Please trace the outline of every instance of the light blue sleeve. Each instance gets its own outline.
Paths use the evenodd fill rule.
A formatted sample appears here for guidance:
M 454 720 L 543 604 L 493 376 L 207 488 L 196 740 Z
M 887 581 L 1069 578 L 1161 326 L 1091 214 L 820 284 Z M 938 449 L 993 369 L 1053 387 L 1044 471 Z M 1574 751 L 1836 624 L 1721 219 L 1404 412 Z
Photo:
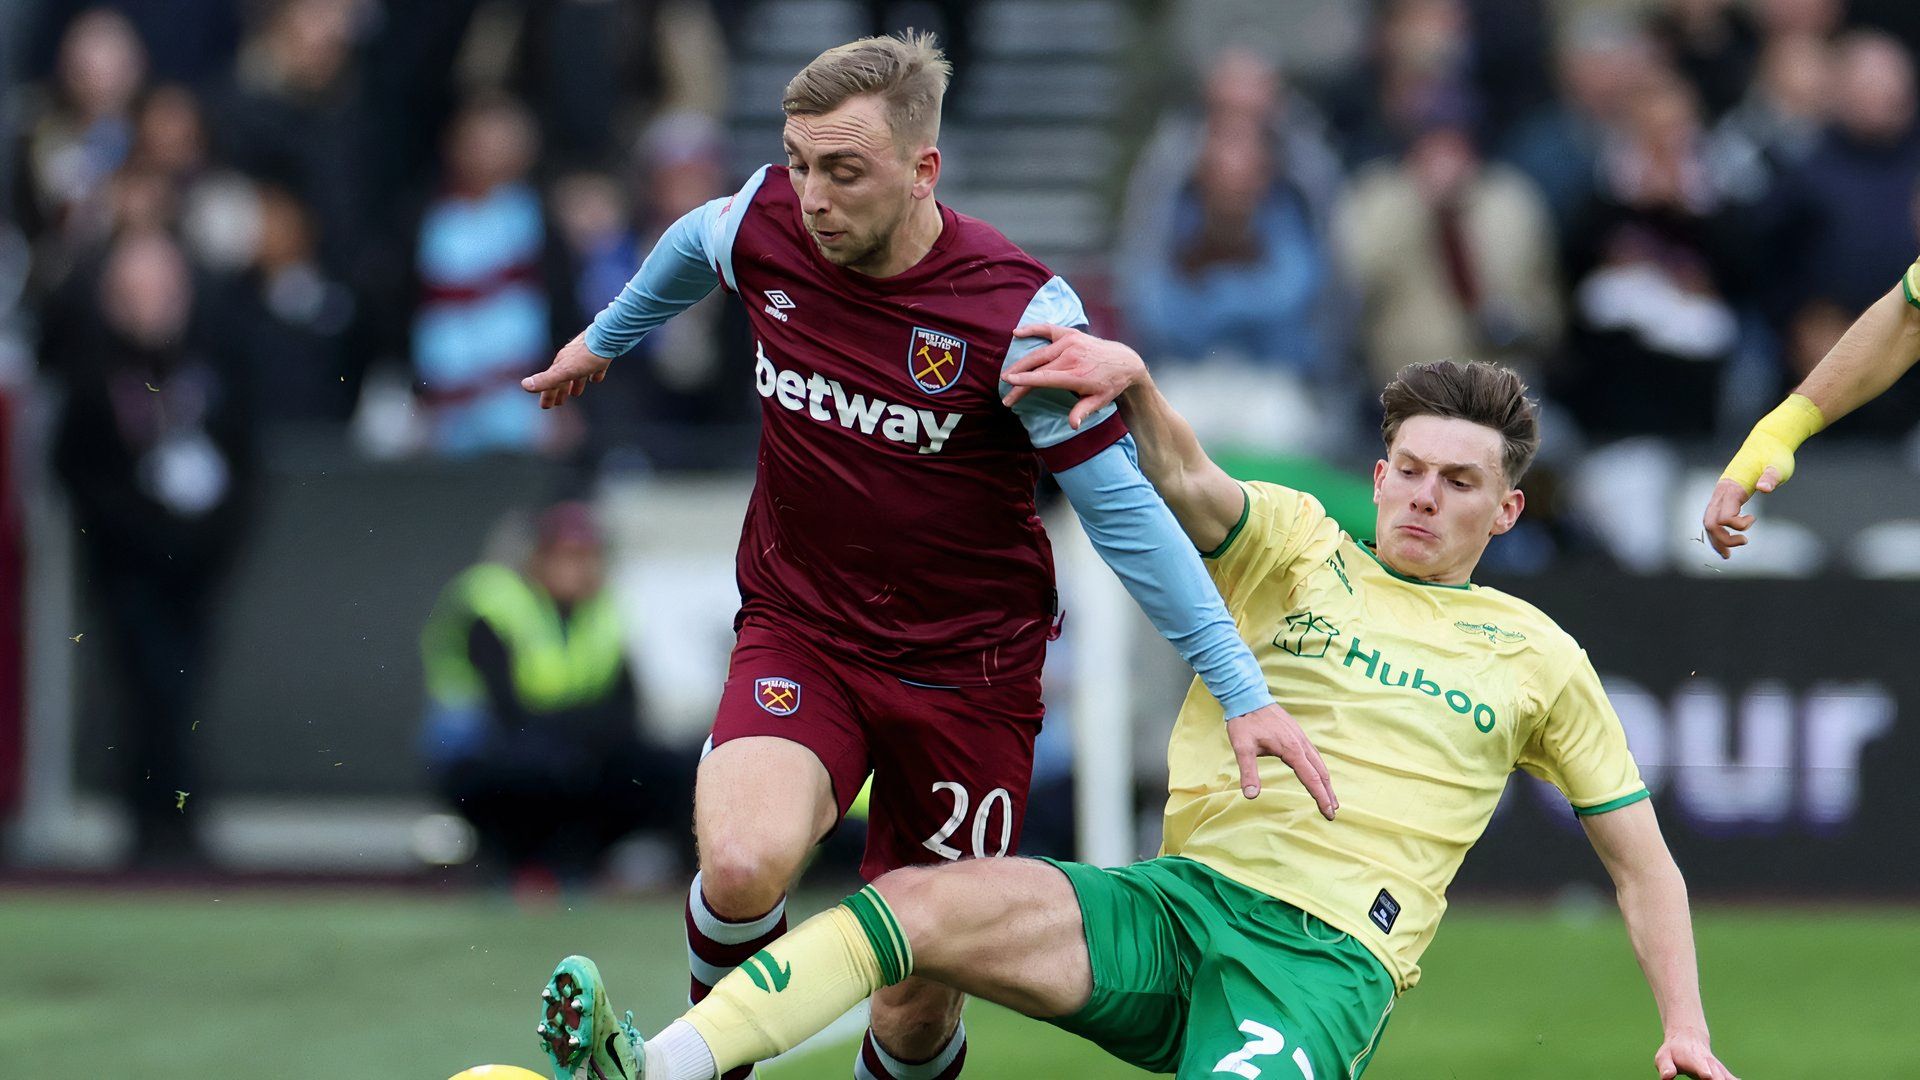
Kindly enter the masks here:
M 730 289 L 736 289 L 731 250 L 745 213 L 768 171 L 762 166 L 739 192 L 727 198 L 713 200 L 689 212 L 667 229 L 625 288 L 593 321 L 586 333 L 586 346 L 596 355 L 610 358 L 624 355 L 646 334 L 707 296 L 718 278 Z
M 1116 411 L 1111 403 L 1089 417 L 1077 431 L 1068 425 L 1067 417 L 1075 401 L 1073 394 L 1061 390 L 1037 389 L 1031 391 L 1013 406 L 1014 413 L 1022 421 L 1035 448 L 1044 451 L 1060 445 L 1075 437 L 1092 431 Z M 1065 280 L 1056 275 L 1038 290 L 1017 325 L 1051 324 L 1072 328 L 1085 328 L 1089 321 L 1081 300 Z M 1033 350 L 1048 343 L 1046 338 L 1014 338 L 1007 351 L 1002 370 Z M 1002 381 L 999 388 L 1002 397 L 1012 390 L 1012 385 Z
M 1242 640 L 1197 551 L 1138 465 L 1134 442 L 1129 434 L 1080 464 L 1055 474 L 1094 546 L 1158 630 L 1170 642 L 1223 706 L 1225 717 L 1232 718 L 1274 702 L 1256 658 Z

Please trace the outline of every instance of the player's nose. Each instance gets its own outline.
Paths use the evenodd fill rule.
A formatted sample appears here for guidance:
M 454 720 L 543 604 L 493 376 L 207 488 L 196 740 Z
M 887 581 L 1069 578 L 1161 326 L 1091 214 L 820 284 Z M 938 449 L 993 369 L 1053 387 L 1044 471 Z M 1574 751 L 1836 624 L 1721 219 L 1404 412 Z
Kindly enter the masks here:
M 830 208 L 824 182 L 815 174 L 810 174 L 803 185 L 801 193 L 801 205 L 804 213 L 815 216 L 825 213 Z

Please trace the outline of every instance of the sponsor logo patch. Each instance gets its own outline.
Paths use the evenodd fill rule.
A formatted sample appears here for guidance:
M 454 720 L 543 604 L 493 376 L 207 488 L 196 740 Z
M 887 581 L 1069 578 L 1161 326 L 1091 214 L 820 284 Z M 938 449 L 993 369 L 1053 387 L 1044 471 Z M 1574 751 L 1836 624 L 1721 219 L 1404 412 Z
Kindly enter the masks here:
M 755 700 L 765 711 L 778 716 L 792 715 L 799 707 L 801 684 L 792 680 L 779 677 L 768 677 L 755 680 Z
M 916 386 L 928 394 L 940 394 L 956 384 L 964 367 L 967 345 L 963 340 L 928 329 L 915 327 L 909 344 L 908 371 Z
M 1400 905 L 1384 887 L 1379 892 L 1369 912 L 1369 918 L 1384 933 L 1390 933 L 1401 909 Z

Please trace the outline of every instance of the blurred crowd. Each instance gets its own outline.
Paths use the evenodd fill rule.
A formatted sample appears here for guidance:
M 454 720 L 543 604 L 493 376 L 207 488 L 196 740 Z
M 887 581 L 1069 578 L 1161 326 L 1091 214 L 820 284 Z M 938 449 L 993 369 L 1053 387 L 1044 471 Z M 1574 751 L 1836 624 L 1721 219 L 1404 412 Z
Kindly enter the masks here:
M 1738 426 L 1804 372 L 1920 247 L 1920 140 L 1911 36 L 1916 20 L 1871 27 L 1872 1 L 1680 0 L 1635 5 L 1521 0 L 1378 0 L 1343 54 L 1293 75 L 1255 33 L 1200 60 L 1189 105 L 1164 109 L 1126 182 L 1111 278 L 1120 331 L 1188 382 L 1203 414 L 1209 388 L 1238 419 L 1216 425 L 1253 443 L 1312 445 L 1364 423 L 1367 393 L 1404 361 L 1446 354 L 1516 364 L 1594 441 L 1635 435 L 1698 436 Z M 51 0 L 9 15 L 18 55 L 2 251 L 31 253 L 24 299 L 39 370 L 79 392 L 130 371 L 154 386 L 187 371 L 255 429 L 348 424 L 368 454 L 517 452 L 674 470 L 750 463 L 751 398 L 726 364 L 746 332 L 718 298 L 661 331 L 586 410 L 540 416 L 514 386 L 613 295 L 666 222 L 733 185 L 723 110 L 741 0 L 458 0 L 421 6 L 368 0 L 128 0 L 94 7 Z M 1856 437 L 1904 435 L 1920 397 L 1903 387 L 1847 426 Z M 964 33 L 969 3 L 923 5 Z
M 1501 360 L 1524 370 L 1556 408 L 1548 460 L 1628 437 L 1697 438 L 1739 429 L 1806 371 L 1920 248 L 1920 147 L 1910 6 L 1867 0 L 1381 0 L 1371 5 L 1165 5 L 1164 20 L 1237 21 L 1224 48 L 1167 64 L 1192 90 L 1138 125 L 1146 137 L 1122 193 L 1109 267 L 1064 267 L 1165 372 L 1210 437 L 1265 453 L 1363 445 L 1372 390 L 1403 362 L 1440 355 Z M 346 432 L 367 455 L 535 453 L 594 468 L 727 469 L 751 464 L 753 401 L 727 360 L 746 348 L 743 317 L 717 296 L 656 334 L 582 410 L 540 415 L 514 385 L 612 296 L 667 222 L 737 183 L 725 119 L 728 63 L 753 7 L 744 0 L 463 0 L 421 5 L 365 0 L 128 0 L 96 6 L 49 0 L 6 15 L 14 50 L 0 278 L 24 281 L 13 335 L 78 405 L 116 384 L 194 387 L 205 409 L 166 409 L 169 445 L 190 440 L 205 452 L 148 472 L 215 502 L 245 494 L 238 440 L 302 428 Z M 1920 393 L 1906 385 L 1847 422 L 1847 436 L 1894 439 L 1911 431 Z M 1351 23 L 1344 45 L 1294 70 L 1282 63 L 1288 18 Z M 142 460 L 164 433 L 117 410 L 123 465 Z M 959 0 L 907 10 L 949 25 L 965 58 L 971 4 Z M 76 484 L 107 465 L 95 446 L 63 465 Z M 870 4 L 875 27 L 902 5 Z
M 1885 292 L 1920 249 L 1920 134 L 1912 40 L 1849 19 L 1847 0 L 1668 0 L 1640 5 L 1384 0 L 1347 61 L 1322 77 L 1291 80 L 1271 55 L 1236 45 L 1212 57 L 1197 104 L 1164 120 L 1132 181 L 1120 237 L 1123 313 L 1136 336 L 1162 355 L 1283 373 L 1312 387 L 1353 381 L 1370 390 L 1407 361 L 1447 355 L 1499 361 L 1521 368 L 1590 442 L 1644 435 L 1690 438 L 1741 428 L 1815 364 L 1859 311 Z M 1909 384 L 1846 425 L 1848 436 L 1905 435 L 1920 416 L 1920 394 Z
M 1369 451 L 1376 426 L 1372 396 L 1402 363 L 1441 356 L 1497 361 L 1520 369 L 1548 404 L 1548 434 L 1521 528 L 1488 552 L 1490 569 L 1528 572 L 1577 551 L 1650 571 L 1674 564 L 1687 460 L 1719 454 L 1819 361 L 1860 311 L 1892 287 L 1920 248 L 1920 119 L 1914 70 L 1920 6 L 1859 0 L 1653 0 L 1643 3 L 1545 3 L 1528 0 L 1381 0 L 1362 19 L 1337 5 L 1307 4 L 1291 15 L 1239 5 L 1186 4 L 1178 13 L 1229 44 L 1202 54 L 1193 104 L 1165 113 L 1130 180 L 1116 245 L 1119 310 L 1127 331 L 1158 359 L 1162 381 L 1209 441 L 1275 452 Z M 1920 418 L 1920 379 L 1910 377 L 1834 433 L 1839 440 L 1913 440 Z M 1763 572 L 1809 573 L 1820 562 L 1819 544 L 1776 545 Z M 1353 33 L 1289 71 L 1295 39 L 1339 41 L 1343 19 Z M 1634 482 L 1588 483 L 1597 474 Z
M 620 4 L 575 2 L 387 4 L 366 0 L 130 0 L 96 7 L 48 1 L 13 17 L 30 81 L 8 92 L 13 132 L 7 215 L 33 255 L 26 290 L 41 371 L 75 391 L 131 369 L 156 386 L 175 371 L 195 370 L 261 432 L 293 425 L 354 425 L 358 444 L 370 454 L 524 452 L 568 456 L 587 448 L 588 429 L 651 431 L 621 408 L 573 425 L 526 410 L 516 383 L 599 308 L 663 224 L 725 186 L 716 110 L 724 92 L 724 46 L 714 5 L 686 0 Z M 714 366 L 686 327 L 651 369 L 666 385 L 665 399 L 635 386 L 620 404 L 660 410 L 671 423 L 739 422 L 747 413 L 713 387 Z M 129 290 L 166 293 L 176 325 L 143 328 L 130 323 Z M 134 272 L 114 274 L 133 250 L 150 253 Z
M 151 742 L 128 757 L 191 787 L 179 746 L 219 584 L 244 540 L 264 472 L 288 439 L 326 437 L 370 457 L 544 455 L 580 478 L 609 470 L 746 470 L 754 460 L 755 400 L 737 358 L 751 354 L 744 315 L 718 292 L 650 337 L 580 408 L 543 414 L 517 386 L 614 295 L 670 221 L 740 182 L 728 119 L 729 62 L 749 47 L 755 0 L 42 0 L 0 7 L 0 393 L 54 401 L 51 465 L 70 495 L 89 585 Z M 1109 182 L 1120 212 L 1100 261 L 1059 267 L 1109 320 L 1095 328 L 1136 342 L 1210 445 L 1266 468 L 1290 455 L 1346 462 L 1371 450 L 1378 387 L 1403 363 L 1445 355 L 1519 367 L 1548 402 L 1549 433 L 1521 528 L 1490 551 L 1490 568 L 1523 572 L 1584 551 L 1654 570 L 1670 564 L 1657 507 L 1669 504 L 1674 446 L 1732 447 L 1733 437 L 1799 379 L 1920 251 L 1920 4 L 1905 0 L 1292 0 L 1164 0 L 1125 8 L 1206 46 L 1156 51 L 1176 87 L 1110 137 L 1140 150 Z M 971 125 L 974 2 L 859 2 L 847 23 L 880 30 L 910 16 L 942 26 L 960 70 L 949 132 Z M 1920 380 L 1910 378 L 1845 423 L 1836 438 L 1908 440 L 1920 418 Z M 146 798 L 140 842 L 159 852 L 182 842 L 170 802 Z M 1565 494 L 1597 459 L 1632 481 L 1608 485 L 1605 514 Z

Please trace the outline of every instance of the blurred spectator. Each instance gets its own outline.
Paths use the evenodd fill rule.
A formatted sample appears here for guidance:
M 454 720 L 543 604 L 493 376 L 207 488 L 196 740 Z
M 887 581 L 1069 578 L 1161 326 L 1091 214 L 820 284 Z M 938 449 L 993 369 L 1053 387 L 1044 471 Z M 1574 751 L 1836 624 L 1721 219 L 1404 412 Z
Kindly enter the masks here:
M 1204 116 L 1170 118 L 1162 127 L 1130 182 L 1118 271 L 1129 328 L 1145 350 L 1168 359 L 1237 361 L 1308 376 L 1326 373 L 1336 355 L 1337 308 L 1327 234 L 1338 175 L 1337 165 L 1305 117 L 1298 116 L 1273 64 L 1250 52 L 1232 49 L 1219 56 L 1207 78 Z
M 1740 101 L 1753 77 L 1759 46 L 1759 33 L 1745 7 L 1733 0 L 1666 0 L 1650 21 L 1650 29 L 1678 70 L 1693 85 L 1709 121 L 1716 119 Z
M 718 290 L 647 336 L 624 363 L 626 371 L 585 399 L 594 456 L 665 471 L 747 466 L 751 463 L 758 415 L 755 399 L 729 360 L 752 353 L 751 335 L 742 310 Z M 718 126 L 704 115 L 680 110 L 657 118 L 643 134 L 635 156 L 640 166 L 640 221 L 634 226 L 615 185 L 604 177 L 574 177 L 555 192 L 558 211 L 578 271 L 580 309 L 595 313 L 617 296 L 657 238 L 679 217 L 731 188 L 723 169 L 724 146 Z
M 1345 158 L 1351 166 L 1402 152 L 1430 116 L 1443 111 L 1470 116 L 1477 128 L 1484 111 L 1475 75 L 1475 44 L 1470 13 L 1465 0 L 1387 0 L 1375 28 L 1371 62 L 1348 79 L 1333 98 L 1335 124 L 1346 139 Z
M 267 186 L 257 193 L 257 242 L 252 263 L 237 280 L 230 315 L 252 371 L 263 421 L 304 420 L 344 423 L 352 413 L 360 374 L 351 354 L 356 305 L 354 295 L 327 272 L 318 259 L 313 222 L 306 208 L 287 190 Z
M 215 162 L 201 102 L 191 91 L 177 84 L 155 86 L 143 99 L 136 113 L 135 142 L 125 170 L 138 186 L 150 179 L 164 183 L 169 220 L 176 216 L 193 261 L 219 273 L 242 270 L 252 259 L 258 238 L 258 201 L 252 184 L 237 173 Z M 136 213 L 135 208 L 122 207 L 122 216 Z
M 1416 139 L 1403 161 L 1375 163 L 1357 176 L 1343 207 L 1339 246 L 1360 304 L 1360 332 L 1369 383 L 1384 384 L 1406 363 L 1437 358 L 1496 361 L 1536 378 L 1542 358 L 1557 346 L 1563 327 L 1556 245 L 1550 214 L 1533 183 L 1511 166 L 1482 163 L 1469 132 L 1457 123 L 1440 123 Z
M 413 266 L 418 282 L 418 303 L 412 322 L 412 357 L 420 394 L 430 413 L 431 445 L 440 453 L 459 455 L 498 450 L 527 451 L 554 446 L 566 413 L 544 415 L 518 385 L 519 379 L 540 367 L 559 343 L 579 329 L 558 231 L 550 226 L 545 205 L 528 177 L 538 152 L 537 132 L 525 108 L 507 98 L 486 98 L 459 114 L 446 141 L 441 190 L 428 204 L 417 230 Z
M 587 507 L 569 502 L 549 508 L 539 519 L 535 549 L 523 568 L 485 562 L 462 573 L 443 592 L 422 634 L 422 655 L 429 697 L 424 751 L 438 788 L 476 828 L 488 868 L 520 877 L 549 874 L 574 884 L 588 876 L 611 845 L 636 828 L 667 829 L 683 852 L 690 835 L 692 755 L 644 740 L 621 614 L 606 586 L 603 541 Z
M 136 831 L 135 857 L 146 862 L 190 861 L 198 855 L 192 815 L 182 812 L 175 793 L 199 791 L 189 737 L 217 592 L 248 523 L 248 491 L 253 455 L 247 402 L 231 359 L 209 345 L 190 268 L 176 243 L 163 233 L 141 230 L 124 233 L 108 250 L 98 282 L 92 331 L 67 361 L 68 398 L 55 438 L 54 461 L 74 508 L 93 604 L 122 679 L 121 793 L 130 804 Z
M 1916 87 L 1913 60 L 1901 44 L 1878 32 L 1858 31 L 1847 36 L 1840 45 L 1832 115 L 1835 120 L 1820 144 L 1785 183 L 1782 233 L 1775 258 L 1797 291 L 1787 311 L 1809 296 L 1820 296 L 1857 311 L 1885 292 L 1889 284 L 1912 259 L 1915 245 L 1908 218 L 1911 195 L 1920 176 L 1920 128 L 1916 124 Z
M 1757 76 L 1743 99 L 1713 131 L 1709 152 L 1724 163 L 1721 171 L 1751 177 L 1757 188 L 1745 194 L 1748 202 L 1766 199 L 1780 179 L 1800 168 L 1819 147 L 1831 112 L 1834 66 L 1831 47 L 1819 37 L 1799 33 L 1771 38 L 1761 54 Z
M 48 285 L 62 277 L 85 238 L 104 234 L 108 181 L 127 159 L 134 142 L 133 104 L 145 78 L 146 54 L 129 21 L 113 10 L 102 8 L 83 13 L 70 24 L 61 42 L 53 85 L 41 100 L 28 102 L 15 211 L 26 233 L 39 241 L 41 266 L 37 276 Z
M 278 0 L 242 48 L 231 80 L 213 99 L 220 156 L 247 175 L 288 188 L 313 210 L 322 258 L 335 273 L 348 273 L 362 256 L 367 239 L 362 151 L 365 107 L 353 53 L 365 0 Z
M 1590 15 L 1574 19 L 1560 36 L 1556 61 L 1560 96 L 1523 120 L 1504 142 L 1502 155 L 1531 178 L 1541 188 L 1561 233 L 1570 229 L 1595 192 L 1602 144 L 1623 123 L 1633 88 L 1647 77 L 1654 67 L 1651 43 L 1631 27 L 1606 16 Z
M 1674 75 L 1652 78 L 1634 94 L 1624 138 L 1609 146 L 1601 163 L 1602 185 L 1570 238 L 1568 267 L 1573 287 L 1573 354 L 1554 395 L 1569 406 L 1588 433 L 1606 436 L 1630 434 L 1698 435 L 1713 431 L 1725 368 L 1741 343 L 1742 326 L 1733 295 L 1739 270 L 1749 262 L 1741 225 L 1703 158 L 1700 109 L 1691 87 Z
M 1768 40 L 1790 37 L 1810 37 L 1830 43 L 1838 33 L 1848 13 L 1849 0 L 1759 0 L 1754 6 L 1763 36 Z
M 1552 4 L 1547 0 L 1476 0 L 1469 4 L 1473 50 L 1472 70 L 1484 110 L 1483 127 L 1477 134 L 1482 145 L 1499 145 L 1515 125 L 1551 100 L 1554 93 L 1551 44 Z

